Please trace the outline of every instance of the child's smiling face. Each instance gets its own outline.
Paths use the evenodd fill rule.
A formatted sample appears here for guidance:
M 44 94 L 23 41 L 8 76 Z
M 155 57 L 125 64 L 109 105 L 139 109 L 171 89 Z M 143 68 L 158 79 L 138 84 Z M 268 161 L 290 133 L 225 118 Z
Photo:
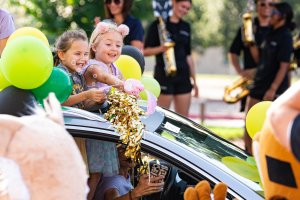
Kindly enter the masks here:
M 86 64 L 88 60 L 88 43 L 87 41 L 79 40 L 75 40 L 74 42 L 73 40 L 71 47 L 65 52 L 63 52 L 59 51 L 58 54 L 61 60 L 63 65 L 67 67 L 71 72 L 80 71 L 80 73 L 82 69 Z
M 113 63 L 120 57 L 123 43 L 123 39 L 120 33 L 116 31 L 112 32 L 109 32 L 103 35 L 100 41 L 96 45 L 92 47 L 94 52 L 95 52 L 95 59 L 98 60 L 99 60 L 108 65 L 109 64 Z

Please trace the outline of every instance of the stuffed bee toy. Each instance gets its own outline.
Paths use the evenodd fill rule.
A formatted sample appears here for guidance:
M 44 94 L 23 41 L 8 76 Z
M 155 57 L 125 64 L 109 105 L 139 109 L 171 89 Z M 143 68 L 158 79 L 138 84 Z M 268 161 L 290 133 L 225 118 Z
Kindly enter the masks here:
M 267 117 L 261 131 L 254 136 L 253 141 L 253 152 L 260 174 L 264 187 L 265 199 L 269 200 L 284 199 L 290 200 L 295 199 L 300 199 L 300 106 L 299 102 L 300 96 L 300 82 L 297 82 L 274 102 L 267 111 Z
M 24 115 L 21 117 L 17 117 L 17 113 L 3 114 L 4 110 L 0 115 L 0 200 L 13 200 L 54 200 L 67 200 L 65 199 L 79 200 L 86 199 L 88 190 L 87 183 L 87 175 L 85 169 L 85 165 L 78 149 L 71 135 L 65 130 L 63 118 L 60 104 L 53 93 L 50 93 L 48 102 L 44 102 L 46 112 L 41 108 L 33 108 L 31 115 Z M 0 92 L 0 102 L 2 93 L 12 89 L 18 94 L 26 92 L 15 88 L 8 88 Z M 23 112 L 29 114 L 30 108 Z M 18 112 L 23 110 L 21 108 Z

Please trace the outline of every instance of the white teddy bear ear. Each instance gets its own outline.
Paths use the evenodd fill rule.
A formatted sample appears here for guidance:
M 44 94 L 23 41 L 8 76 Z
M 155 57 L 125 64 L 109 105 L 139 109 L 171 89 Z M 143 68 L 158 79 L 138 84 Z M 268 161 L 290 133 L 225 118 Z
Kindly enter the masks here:
M 0 155 L 0 199 L 14 200 L 15 199 L 30 200 L 30 194 L 28 189 L 26 185 L 23 180 L 21 172 L 18 164 L 12 160 L 7 158 L 1 157 Z
M 47 113 L 48 117 L 54 121 L 55 122 L 63 126 L 64 126 L 64 121 L 62 112 L 60 103 L 57 99 L 54 93 L 50 93 L 48 97 L 45 99 L 43 101 L 46 113 Z

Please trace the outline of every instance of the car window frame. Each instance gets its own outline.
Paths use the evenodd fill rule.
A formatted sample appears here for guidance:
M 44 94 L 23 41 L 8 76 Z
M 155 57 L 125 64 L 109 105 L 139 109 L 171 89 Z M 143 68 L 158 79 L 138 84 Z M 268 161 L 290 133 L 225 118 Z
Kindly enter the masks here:
M 151 133 L 147 132 L 143 137 L 142 144 L 142 151 L 161 159 L 166 162 L 180 170 L 184 173 L 198 181 L 204 179 L 208 181 L 211 185 L 215 185 L 221 181 L 213 175 L 206 171 L 190 160 L 188 160 L 178 153 L 178 152 L 168 149 L 169 145 L 174 146 L 174 143 L 166 139 L 155 133 Z M 119 134 L 114 131 L 114 129 L 109 129 L 105 127 L 89 127 L 88 125 L 84 126 L 66 124 L 65 126 L 68 132 L 74 137 L 93 139 L 109 142 L 118 143 L 119 139 Z M 239 199 L 245 199 L 243 195 L 233 189 L 232 187 L 228 187 L 228 193 L 235 197 Z M 247 190 L 251 191 L 252 194 L 263 199 L 262 197 L 257 194 L 247 187 L 242 187 Z M 184 165 L 179 165 L 178 162 L 179 162 Z M 164 141 L 164 143 L 159 142 L 157 141 Z M 165 153 L 166 150 L 170 153 Z M 207 164 L 212 165 L 211 162 Z M 222 171 L 221 173 L 226 174 Z M 228 175 L 231 179 L 233 178 Z M 185 151 L 190 151 L 189 149 Z M 160 153 L 157 151 L 160 150 Z M 174 162 L 176 158 L 176 162 Z M 208 161 L 202 160 L 206 162 Z M 187 173 L 187 169 L 189 170 Z

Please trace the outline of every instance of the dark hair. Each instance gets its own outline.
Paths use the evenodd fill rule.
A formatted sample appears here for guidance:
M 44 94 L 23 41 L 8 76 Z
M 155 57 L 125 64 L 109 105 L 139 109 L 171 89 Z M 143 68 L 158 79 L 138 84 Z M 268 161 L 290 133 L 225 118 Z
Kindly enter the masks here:
M 294 16 L 292 8 L 289 3 L 284 2 L 280 2 L 282 3 L 275 3 L 274 6 L 276 9 L 282 13 L 282 15 L 285 15 L 286 21 L 286 23 L 285 23 L 288 28 L 292 31 L 296 28 L 296 23 L 292 22 L 292 20 Z
M 124 20 L 125 20 L 130 13 L 131 8 L 133 4 L 133 0 L 124 0 L 123 5 L 122 13 Z M 104 4 L 105 15 L 106 19 L 112 19 L 113 17 L 113 16 L 110 11 L 106 3 L 105 2 L 107 0 L 104 0 Z
M 54 61 L 54 66 L 57 66 L 61 61 L 57 53 L 59 51 L 65 52 L 69 50 L 72 44 L 75 40 L 79 40 L 88 41 L 87 35 L 86 35 L 85 31 L 81 30 L 70 30 L 65 32 L 57 39 L 52 52 Z

